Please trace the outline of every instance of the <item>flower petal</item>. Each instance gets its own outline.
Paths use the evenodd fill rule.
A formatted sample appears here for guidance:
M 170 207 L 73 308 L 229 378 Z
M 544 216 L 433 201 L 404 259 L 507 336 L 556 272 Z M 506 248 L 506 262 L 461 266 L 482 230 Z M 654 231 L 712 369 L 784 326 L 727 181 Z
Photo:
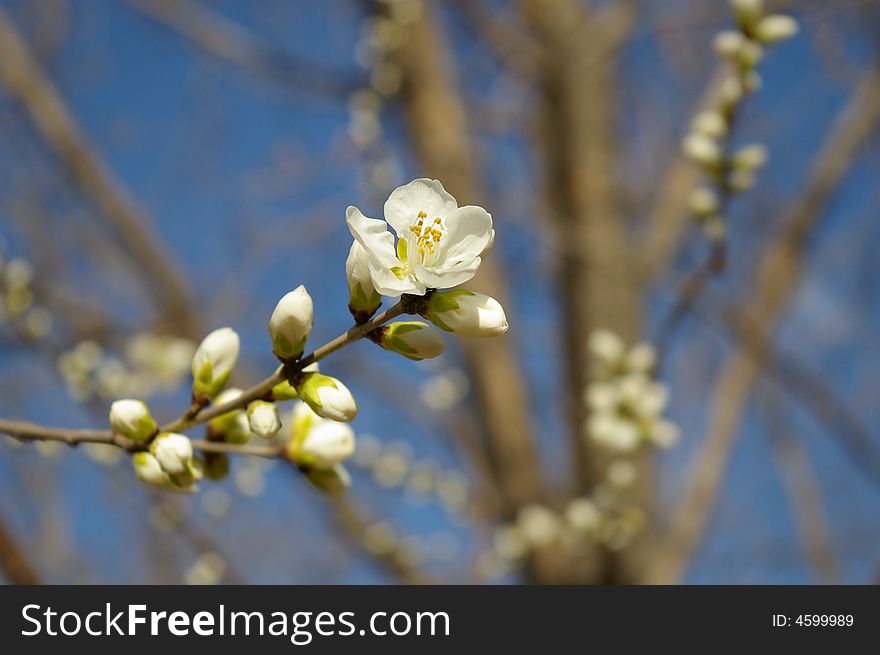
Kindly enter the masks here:
M 407 237 L 409 233 L 409 227 L 417 222 L 419 211 L 425 212 L 429 221 L 438 216 L 445 217 L 457 208 L 457 203 L 454 197 L 447 193 L 439 181 L 425 178 L 419 178 L 392 191 L 384 206 L 384 215 L 386 220 L 398 234 Z
M 404 274 L 402 279 L 389 268 L 371 258 L 368 265 L 372 284 L 379 293 L 385 296 L 396 297 L 404 293 L 416 295 L 424 295 L 427 287 L 410 275 Z
M 357 207 L 349 206 L 346 211 L 346 221 L 352 235 L 368 253 L 370 257 L 388 269 L 401 265 L 395 253 L 394 237 L 387 229 L 387 225 L 383 220 L 367 218 Z
M 472 279 L 477 274 L 481 259 L 477 257 L 464 262 L 459 262 L 448 267 L 436 268 L 427 268 L 420 265 L 415 266 L 415 273 L 418 280 L 431 288 L 445 289 L 457 286 Z
M 493 232 L 491 215 L 481 207 L 470 205 L 456 209 L 445 216 L 444 221 L 446 231 L 440 243 L 441 248 L 440 261 L 445 261 L 446 265 L 460 261 L 470 262 L 474 257 L 478 257 L 486 248 L 493 236 Z

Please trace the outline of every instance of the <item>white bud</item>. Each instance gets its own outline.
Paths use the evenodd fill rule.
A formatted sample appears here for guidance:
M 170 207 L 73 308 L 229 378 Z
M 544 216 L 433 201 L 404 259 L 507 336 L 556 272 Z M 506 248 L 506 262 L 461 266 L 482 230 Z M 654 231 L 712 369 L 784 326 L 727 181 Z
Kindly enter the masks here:
M 195 394 L 212 398 L 216 396 L 226 383 L 234 368 L 239 354 L 240 342 L 238 334 L 230 328 L 226 327 L 215 330 L 205 337 L 197 349 L 192 361 L 193 390 Z
M 702 134 L 696 133 L 691 133 L 684 140 L 682 144 L 682 149 L 685 155 L 695 162 L 706 167 L 712 168 L 718 166 L 721 162 L 723 155 L 721 148 L 718 143 Z
M 596 329 L 590 335 L 588 344 L 590 351 L 593 355 L 607 364 L 613 364 L 623 357 L 625 350 L 625 346 L 622 340 L 612 331 L 605 329 Z
M 248 419 L 243 409 L 236 409 L 209 420 L 208 425 L 211 432 L 215 438 L 221 438 L 223 442 L 238 444 L 247 444 L 253 436 L 250 430 Z M 243 393 L 239 388 L 226 388 L 214 400 L 214 406 L 219 406 L 237 399 Z
M 322 491 L 332 494 L 342 493 L 351 486 L 351 478 L 347 470 L 342 465 L 338 464 L 329 468 L 319 468 L 315 467 L 306 469 L 304 472 L 306 479 L 314 486 Z
M 318 373 L 307 373 L 296 383 L 296 389 L 299 396 L 315 413 L 322 417 L 337 421 L 349 422 L 357 416 L 357 403 L 348 389 L 340 380 Z
M 300 403 L 295 407 L 292 417 L 292 438 L 288 446 L 288 455 L 294 463 L 307 467 L 330 468 L 352 456 L 355 449 L 355 434 L 347 424 L 320 418 L 307 405 Z
M 193 451 L 190 439 L 184 435 L 175 433 L 162 433 L 153 440 L 150 446 L 150 451 L 165 472 L 172 475 L 188 473 L 193 459 Z
M 704 218 L 719 213 L 720 205 L 717 195 L 710 189 L 706 187 L 698 187 L 691 192 L 688 198 L 688 205 L 691 212 L 697 217 Z
M 349 291 L 349 309 L 356 317 L 366 319 L 373 315 L 382 303 L 382 296 L 374 289 L 369 269 L 369 256 L 366 250 L 355 240 L 352 244 L 345 266 L 347 282 Z
M 269 332 L 272 340 L 273 352 L 279 359 L 285 362 L 297 359 L 302 353 L 307 339 L 312 329 L 313 323 L 313 301 L 304 286 L 300 286 L 288 293 L 278 302 L 269 322 Z
M 764 50 L 760 43 L 746 38 L 739 51 L 737 58 L 738 63 L 745 69 L 750 69 L 755 67 L 761 60 L 764 54 Z
M 456 289 L 449 291 L 435 292 L 429 299 L 425 316 L 437 327 L 460 336 L 473 338 L 495 336 L 503 334 L 508 330 L 508 323 L 503 308 L 498 301 L 487 295 L 462 289 Z
M 797 34 L 799 28 L 796 20 L 790 16 L 780 15 L 770 15 L 760 20 L 755 29 L 755 35 L 758 40 L 765 44 L 774 44 L 792 37 Z
M 749 169 L 756 169 L 762 167 L 766 164 L 769 157 L 766 147 L 761 144 L 752 144 L 740 148 L 733 156 L 731 162 L 734 168 Z
M 609 413 L 601 412 L 592 414 L 588 422 L 588 430 L 592 439 L 597 443 L 616 451 L 623 452 L 631 452 L 639 445 L 640 435 L 638 428 L 630 421 Z
M 602 518 L 602 513 L 594 502 L 586 498 L 576 498 L 568 503 L 565 513 L 566 520 L 570 527 L 579 532 L 590 533 L 594 532 L 600 525 Z
M 740 31 L 726 30 L 716 34 L 714 41 L 714 48 L 717 54 L 728 59 L 734 59 L 738 57 L 741 49 L 746 40 L 745 36 Z
M 720 112 L 714 111 L 702 111 L 695 116 L 692 123 L 693 130 L 702 135 L 714 139 L 719 139 L 726 135 L 728 128 L 728 124 L 726 119 Z
M 738 77 L 734 76 L 724 78 L 719 88 L 719 98 L 723 106 L 729 109 L 740 103 L 745 95 L 745 90 L 742 83 Z
M 112 402 L 109 414 L 109 422 L 113 433 L 122 435 L 132 440 L 142 442 L 147 440 L 157 431 L 157 425 L 145 403 L 138 400 L 125 399 Z
M 610 412 L 616 409 L 619 403 L 619 395 L 616 385 L 606 382 L 593 382 L 587 388 L 585 396 L 586 403 L 590 410 L 597 412 Z
M 390 323 L 382 328 L 381 346 L 390 351 L 395 352 L 416 361 L 438 357 L 444 351 L 444 345 L 442 337 L 430 328 L 428 324 L 417 321 L 403 321 Z
M 752 24 L 762 16 L 764 11 L 764 0 L 731 0 L 731 5 L 735 16 L 741 24 L 747 26 Z
M 661 448 L 668 448 L 674 445 L 679 440 L 679 431 L 676 425 L 670 421 L 666 420 L 657 420 L 650 428 L 648 437 L 652 443 Z
M 263 439 L 271 439 L 277 434 L 281 427 L 281 423 L 277 406 L 274 403 L 260 400 L 252 401 L 248 406 L 247 411 L 248 424 L 250 431 L 256 436 Z
M 638 343 L 625 355 L 624 364 L 628 371 L 646 373 L 650 371 L 654 366 L 656 362 L 656 351 L 650 344 L 644 343 Z
M 133 467 L 136 475 L 142 481 L 152 485 L 163 487 L 168 486 L 169 482 L 167 475 L 160 465 L 157 459 L 151 454 L 147 452 L 138 452 L 133 455 L 132 460 Z
M 558 517 L 553 511 L 546 507 L 538 504 L 530 504 L 521 508 L 517 514 L 517 525 L 525 540 L 534 547 L 548 544 L 558 536 L 560 528 L 560 522 Z

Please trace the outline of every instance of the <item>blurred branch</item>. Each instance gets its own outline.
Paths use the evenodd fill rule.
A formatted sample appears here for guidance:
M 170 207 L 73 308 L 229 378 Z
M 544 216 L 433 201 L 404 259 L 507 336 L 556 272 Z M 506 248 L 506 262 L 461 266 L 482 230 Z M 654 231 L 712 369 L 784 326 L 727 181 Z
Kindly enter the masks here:
M 145 273 L 158 306 L 169 316 L 179 321 L 182 332 L 193 336 L 198 333 L 192 300 L 168 252 L 154 234 L 148 219 L 92 148 L 51 81 L 40 68 L 27 44 L 5 12 L 0 7 L 0 83 L 14 100 L 20 103 L 36 129 L 63 165 L 81 192 L 96 204 Z
M 43 584 L 33 567 L 26 557 L 23 550 L 16 543 L 1 519 L 0 520 L 0 567 L 6 576 L 13 584 L 30 585 Z
M 618 3 L 588 10 L 575 0 L 522 0 L 522 12 L 542 48 L 540 84 L 540 141 L 545 161 L 544 203 L 553 219 L 558 242 L 565 244 L 555 275 L 562 305 L 561 337 L 567 373 L 569 433 L 577 494 L 591 489 L 603 479 L 610 457 L 607 451 L 584 438 L 588 414 L 582 394 L 591 381 L 588 341 L 593 330 L 610 329 L 632 344 L 641 333 L 641 297 L 636 279 L 626 257 L 629 247 L 618 182 L 619 157 L 617 131 L 618 72 L 616 52 L 633 28 L 635 17 L 632 3 Z M 597 548 L 593 558 L 585 558 L 577 579 L 583 582 L 630 580 L 643 558 L 638 540 L 617 555 Z M 644 509 L 650 504 L 650 457 L 640 455 L 638 481 L 632 495 Z
M 362 545 L 364 541 L 363 537 L 368 524 L 361 510 L 350 500 L 340 496 L 328 497 L 328 501 L 333 509 L 333 516 L 339 528 L 351 536 L 354 543 Z M 394 579 L 407 584 L 430 584 L 434 582 L 430 577 L 410 565 L 400 557 L 397 551 L 393 549 L 386 553 L 369 553 Z
M 463 102 L 453 81 L 442 31 L 431 15 L 431 7 L 426 4 L 422 15 L 411 25 L 409 36 L 398 54 L 397 61 L 403 72 L 402 100 L 409 132 L 425 173 L 441 180 L 446 188 L 462 203 L 479 203 L 482 195 L 475 155 L 470 146 Z M 542 492 L 531 428 L 532 424 L 525 381 L 508 336 L 475 342 L 463 340 L 461 344 L 474 379 L 476 393 L 486 431 L 507 516 L 511 516 L 518 506 L 539 499 Z M 483 261 L 478 275 L 470 285 L 497 298 L 507 307 L 509 297 L 504 274 L 494 257 Z
M 767 249 L 757 269 L 755 293 L 749 300 L 750 314 L 758 332 L 766 339 L 800 276 L 804 251 L 809 236 L 822 216 L 834 191 L 844 178 L 860 147 L 875 128 L 880 116 L 880 81 L 876 67 L 863 76 L 849 103 L 839 116 L 816 159 L 804 190 L 782 223 L 784 227 Z M 761 367 L 761 360 L 756 361 L 741 351 L 728 358 L 716 384 L 706 439 L 692 464 L 687 485 L 669 533 L 650 566 L 645 580 L 650 583 L 671 583 L 680 579 L 688 562 L 697 548 L 705 530 L 733 443 L 739 421 Z
M 805 556 L 820 584 L 840 584 L 840 571 L 831 542 L 830 531 L 823 508 L 822 494 L 807 452 L 804 446 L 784 422 L 778 391 L 767 398 L 768 426 L 769 438 L 788 497 Z
M 346 70 L 330 66 L 317 60 L 307 59 L 270 45 L 250 33 L 240 25 L 194 0 L 125 0 L 131 8 L 172 31 L 212 56 L 232 64 L 248 72 L 277 84 L 339 99 L 345 99 L 348 94 L 364 84 L 360 77 Z

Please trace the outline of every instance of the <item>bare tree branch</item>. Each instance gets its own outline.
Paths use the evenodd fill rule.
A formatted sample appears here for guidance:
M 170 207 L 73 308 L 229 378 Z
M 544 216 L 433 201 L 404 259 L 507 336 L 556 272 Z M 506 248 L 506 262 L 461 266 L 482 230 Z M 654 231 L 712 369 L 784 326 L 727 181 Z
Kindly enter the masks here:
M 800 275 L 807 238 L 823 215 L 832 194 L 842 180 L 864 141 L 874 130 L 880 117 L 880 79 L 875 68 L 864 75 L 845 110 L 841 113 L 816 160 L 804 190 L 783 222 L 783 229 L 766 251 L 757 269 L 754 297 L 749 300 L 750 313 L 766 339 L 783 309 Z M 685 492 L 676 512 L 670 532 L 652 562 L 646 577 L 648 583 L 667 583 L 679 580 L 704 533 L 734 440 L 740 418 L 761 366 L 741 351 L 727 359 L 715 388 L 707 437 L 691 467 Z

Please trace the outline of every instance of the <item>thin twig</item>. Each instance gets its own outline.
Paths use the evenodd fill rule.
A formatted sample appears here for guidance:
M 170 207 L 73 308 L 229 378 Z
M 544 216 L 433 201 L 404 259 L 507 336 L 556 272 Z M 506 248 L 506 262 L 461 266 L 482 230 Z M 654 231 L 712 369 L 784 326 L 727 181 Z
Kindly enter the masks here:
M 0 432 L 22 440 L 58 441 L 73 446 L 83 443 L 98 443 L 116 446 L 130 452 L 145 450 L 148 444 L 132 440 L 107 430 L 73 429 L 50 427 L 24 421 L 0 419 Z M 185 416 L 164 424 L 159 428 L 159 432 L 176 432 L 204 423 L 214 418 L 243 408 L 252 401 L 266 396 L 274 387 L 285 379 L 281 368 L 264 380 L 244 391 L 234 399 L 222 404 L 209 406 L 197 412 L 189 418 Z M 404 313 L 403 304 L 399 302 L 366 323 L 357 325 L 290 366 L 289 373 L 295 373 L 363 337 L 373 329 Z M 277 457 L 283 454 L 283 449 L 276 446 L 266 446 L 242 444 L 233 444 L 204 440 L 193 442 L 193 448 L 205 452 L 217 452 L 265 457 Z

